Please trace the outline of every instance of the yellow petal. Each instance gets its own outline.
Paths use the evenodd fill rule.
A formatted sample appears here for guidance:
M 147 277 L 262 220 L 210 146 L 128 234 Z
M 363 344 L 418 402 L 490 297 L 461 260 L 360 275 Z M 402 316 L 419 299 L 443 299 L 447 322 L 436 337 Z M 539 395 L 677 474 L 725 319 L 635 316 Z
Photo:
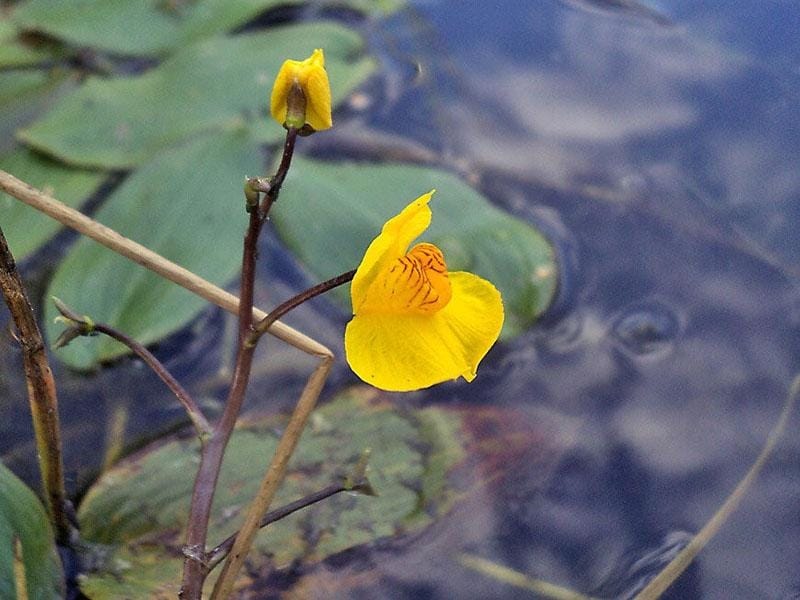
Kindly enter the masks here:
M 391 391 L 407 391 L 419 389 L 462 376 L 468 381 L 474 379 L 478 364 L 498 338 L 503 321 L 503 308 L 500 294 L 491 283 L 470 273 L 458 272 L 450 274 L 452 297 L 447 306 L 433 314 L 402 314 L 370 313 L 355 316 L 348 325 L 345 334 L 345 349 L 348 362 L 353 370 L 360 378 L 378 388 Z
M 351 285 L 351 295 L 353 310 L 356 315 L 367 298 L 367 292 L 370 286 L 382 271 L 388 270 L 393 262 L 406 254 L 409 245 L 415 239 L 429 226 L 431 219 L 431 211 L 428 204 L 435 190 L 433 190 L 416 199 L 407 206 L 397 215 L 385 223 L 380 234 L 374 239 L 368 248 L 356 272 Z
M 306 65 L 323 68 L 325 63 L 324 58 L 324 53 L 322 49 L 315 49 L 312 53 L 310 57 L 303 61 L 303 64 Z
M 292 60 L 284 61 L 275 79 L 270 99 L 270 112 L 274 119 L 282 125 L 286 122 L 289 94 L 293 84 L 298 84 L 304 93 L 306 104 L 306 113 L 305 122 L 315 130 L 322 130 L 332 127 L 331 106 L 331 95 L 328 77 L 324 67 L 324 52 L 320 49 L 315 49 L 311 56 L 302 61 Z
M 286 60 L 282 65 L 276 77 L 273 87 L 270 99 L 270 110 L 272 117 L 282 125 L 286 119 L 288 95 L 297 73 L 298 61 L 290 60 Z
M 367 290 L 356 314 L 371 312 L 402 314 L 411 313 L 432 314 L 444 308 L 451 299 L 451 286 L 446 265 L 441 251 L 435 245 L 428 243 L 418 243 L 405 255 L 392 261 L 386 268 L 381 270 Z
M 306 95 L 306 122 L 316 131 L 327 129 L 332 127 L 331 91 L 327 74 L 320 64 L 309 70 L 306 84 L 304 91 Z

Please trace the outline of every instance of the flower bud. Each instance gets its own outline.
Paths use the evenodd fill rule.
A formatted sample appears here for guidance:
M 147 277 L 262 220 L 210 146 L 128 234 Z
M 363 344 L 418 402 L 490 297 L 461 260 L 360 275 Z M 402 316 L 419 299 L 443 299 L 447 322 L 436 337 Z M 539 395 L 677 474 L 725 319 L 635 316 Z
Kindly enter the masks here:
M 306 108 L 307 102 L 302 88 L 296 80 L 291 85 L 287 98 L 286 105 L 286 116 L 284 126 L 288 128 L 292 127 L 298 129 L 303 128 L 306 124 Z
M 309 58 L 302 61 L 286 60 L 281 67 L 274 83 L 270 101 L 270 113 L 284 127 L 293 128 L 307 132 L 327 129 L 332 126 L 330 85 L 324 66 L 324 55 L 322 49 L 316 49 Z

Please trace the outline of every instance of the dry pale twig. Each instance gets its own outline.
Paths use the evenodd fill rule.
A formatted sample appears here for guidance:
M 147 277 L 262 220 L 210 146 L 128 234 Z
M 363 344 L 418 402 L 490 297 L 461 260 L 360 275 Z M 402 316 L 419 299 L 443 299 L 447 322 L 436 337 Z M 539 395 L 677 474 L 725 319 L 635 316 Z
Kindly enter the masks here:
M 0 169 L 0 189 L 13 197 L 101 244 L 231 313 L 237 314 L 239 302 L 237 297 L 143 246 L 62 203 L 49 195 L 29 185 Z M 269 329 L 268 333 L 309 354 L 320 357 L 333 357 L 332 351 L 315 340 L 277 320 Z M 254 320 L 259 321 L 267 317 L 267 313 L 254 307 L 253 314 Z
M 305 388 L 279 441 L 266 475 L 263 479 L 255 498 L 251 503 L 245 519 L 214 588 L 211 599 L 224 599 L 229 597 L 232 591 L 235 578 L 242 566 L 247 553 L 251 547 L 253 539 L 259 528 L 260 520 L 269 508 L 276 492 L 283 479 L 289 461 L 307 421 L 314 408 L 332 364 L 332 358 L 322 360 L 310 377 Z
M 82 234 L 224 309 L 236 315 L 239 308 L 239 298 L 128 238 L 71 208 L 0 169 L 0 188 L 8 194 Z M 229 581 L 241 565 L 239 552 L 249 547 L 258 525 L 258 521 L 267 509 L 284 474 L 289 459 L 307 419 L 314 407 L 331 367 L 334 355 L 327 347 L 279 321 L 273 321 L 266 332 L 297 348 L 322 360 L 310 376 L 277 449 L 257 496 L 252 505 L 249 515 L 257 515 L 256 519 L 250 516 L 240 532 L 225 568 L 230 575 L 219 578 L 224 582 Z M 269 314 L 253 307 L 253 321 L 261 322 L 268 318 Z
M 778 420 L 769 435 L 761 451 L 748 471 L 722 505 L 717 511 L 679 554 L 655 577 L 647 585 L 636 597 L 636 600 L 657 600 L 685 570 L 703 548 L 707 545 L 737 508 L 759 474 L 785 430 L 790 416 L 800 392 L 800 374 L 793 381 L 783 408 Z

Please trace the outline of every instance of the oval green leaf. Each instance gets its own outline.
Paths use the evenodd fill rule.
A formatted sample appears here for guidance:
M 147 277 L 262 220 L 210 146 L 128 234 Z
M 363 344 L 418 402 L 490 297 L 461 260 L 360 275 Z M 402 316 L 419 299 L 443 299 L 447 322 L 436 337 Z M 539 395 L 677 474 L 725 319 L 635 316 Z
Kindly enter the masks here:
M 216 284 L 223 285 L 235 278 L 241 263 L 241 242 L 246 223 L 242 186 L 244 176 L 262 172 L 261 150 L 244 129 L 239 129 L 202 136 L 182 147 L 163 152 L 138 170 L 113 193 L 95 216 L 102 223 Z M 59 266 L 49 284 L 48 295 L 60 298 L 77 311 L 122 330 L 146 345 L 178 330 L 201 311 L 208 304 L 193 294 L 86 238 L 81 238 Z M 104 337 L 78 338 L 56 354 L 73 368 L 86 369 L 125 353 L 123 345 Z M 46 335 L 51 342 L 56 339 L 64 325 L 54 323 L 55 308 L 49 301 L 46 305 Z
M 56 551 L 50 526 L 45 511 L 36 495 L 6 467 L 0 462 L 0 598 L 20 598 L 15 582 L 16 577 L 21 577 L 21 570 L 18 565 L 15 577 L 15 546 L 18 540 L 21 547 L 21 566 L 24 571 L 24 580 L 28 598 L 33 598 L 45 600 L 63 598 L 64 594 L 61 566 Z
M 315 562 L 354 546 L 422 528 L 449 511 L 465 490 L 449 486 L 449 475 L 465 459 L 467 437 L 460 412 L 434 408 L 402 412 L 373 389 L 354 388 L 317 410 L 299 443 L 273 507 L 278 508 L 332 484 L 351 471 L 365 448 L 371 448 L 368 476 L 378 497 L 338 494 L 275 523 L 259 533 L 248 561 L 251 577 L 257 570 L 286 567 L 296 560 Z M 179 585 L 182 562 L 180 550 L 197 461 L 197 445 L 194 439 L 181 439 L 146 449 L 108 472 L 89 490 L 78 511 L 82 534 L 89 541 L 110 547 L 111 554 L 98 572 L 87 575 L 80 586 L 92 599 L 174 597 Z M 285 421 L 272 417 L 236 430 L 229 445 L 215 497 L 208 542 L 215 545 L 237 530 L 277 444 L 277 433 Z M 460 484 L 471 481 L 462 474 Z M 249 583 L 244 575 L 241 585 Z
M 0 168 L 31 185 L 47 192 L 69 206 L 76 207 L 90 195 L 105 178 L 105 174 L 84 170 L 68 168 L 28 149 L 21 148 L 0 159 Z M 62 227 L 58 222 L 0 191 L 0 223 L 16 259 L 20 261 L 35 251 L 52 237 Z
M 287 58 L 305 58 L 316 47 L 324 48 L 334 103 L 340 103 L 373 69 L 373 62 L 362 53 L 363 41 L 357 33 L 336 24 L 320 22 L 272 28 L 263 32 L 213 39 L 183 48 L 159 66 L 138 77 L 111 79 L 91 78 L 80 88 L 65 98 L 44 117 L 19 133 L 19 137 L 27 143 L 72 164 L 108 168 L 129 168 L 150 159 L 155 153 L 200 132 L 223 128 L 234 122 L 258 122 L 268 119 L 267 108 L 271 86 L 282 62 Z M 277 142 L 283 137 L 283 129 L 273 122 L 263 141 Z
M 38 116 L 41 111 L 58 96 L 72 87 L 73 82 L 66 78 L 66 73 L 54 69 L 49 72 L 37 70 L 14 70 L 0 73 L 0 153 L 5 153 L 13 149 L 16 143 L 14 137 L 16 130 Z
M 14 21 L 21 29 L 44 33 L 75 45 L 126 55 L 147 55 L 165 52 L 202 37 L 229 30 L 244 23 L 260 12 L 281 4 L 298 3 L 287 0 L 203 0 L 187 3 L 149 2 L 132 2 L 128 0 L 74 0 L 67 2 L 56 0 L 31 0 L 19 5 L 13 14 Z
M 30 0 L 19 5 L 13 14 L 15 23 L 22 29 L 44 33 L 75 45 L 126 55 L 150 55 L 168 52 L 194 41 L 234 29 L 246 23 L 261 13 L 275 7 L 301 4 L 303 0 L 199 0 L 195 2 L 147 2 L 124 0 Z M 399 0 L 344 0 L 335 4 L 367 12 L 396 10 Z
M 506 338 L 521 334 L 549 305 L 557 288 L 557 270 L 553 248 L 543 235 L 531 225 L 496 208 L 483 196 L 451 173 L 431 168 L 396 164 L 384 165 L 326 162 L 296 158 L 283 189 L 280 201 L 272 211 L 278 234 L 314 275 L 323 280 L 357 267 L 369 243 L 380 231 L 383 224 L 415 198 L 432 189 L 437 189 L 430 206 L 433 212 L 432 225 L 419 239 L 437 244 L 442 249 L 450 271 L 466 270 L 484 277 L 496 285 L 503 295 L 506 317 L 502 335 Z M 349 296 L 341 290 L 335 297 L 349 310 Z

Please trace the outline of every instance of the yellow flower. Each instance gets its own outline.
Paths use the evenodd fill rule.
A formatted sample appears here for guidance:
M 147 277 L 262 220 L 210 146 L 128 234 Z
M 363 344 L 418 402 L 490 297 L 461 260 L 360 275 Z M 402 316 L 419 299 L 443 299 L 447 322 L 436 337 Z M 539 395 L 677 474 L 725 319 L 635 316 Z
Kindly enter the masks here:
M 287 124 L 301 129 L 306 124 L 316 131 L 327 129 L 332 126 L 331 105 L 331 92 L 327 74 L 324 67 L 324 55 L 322 49 L 315 49 L 309 58 L 302 61 L 286 60 L 281 67 L 274 83 L 270 103 L 271 115 L 282 125 Z M 291 111 L 290 102 L 295 101 L 291 89 L 295 87 L 301 91 L 306 104 Z M 287 123 L 287 112 L 290 121 L 293 117 L 297 122 Z
M 376 387 L 391 391 L 407 391 L 423 388 L 461 376 L 471 382 L 475 377 L 478 364 L 498 338 L 504 319 L 502 300 L 499 291 L 489 282 L 468 272 L 448 272 L 442 253 L 433 243 L 419 243 L 408 250 L 409 245 L 430 225 L 431 211 L 428 205 L 432 191 L 419 197 L 384 225 L 380 234 L 372 241 L 352 280 L 351 295 L 354 316 L 347 326 L 345 334 L 345 349 L 348 363 L 360 378 Z

